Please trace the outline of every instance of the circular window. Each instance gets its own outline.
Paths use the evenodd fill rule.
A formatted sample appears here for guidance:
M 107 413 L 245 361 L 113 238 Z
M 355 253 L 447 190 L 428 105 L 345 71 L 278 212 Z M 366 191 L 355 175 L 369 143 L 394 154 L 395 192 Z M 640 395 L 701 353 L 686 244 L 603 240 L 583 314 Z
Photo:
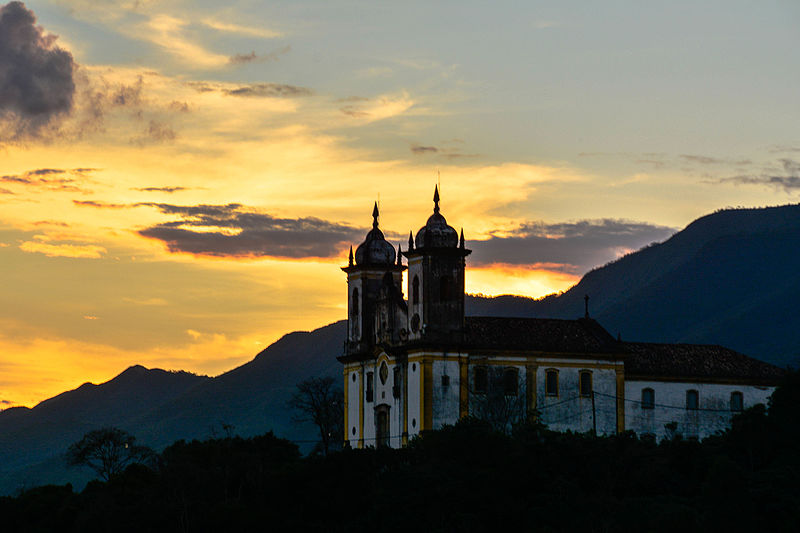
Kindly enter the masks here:
M 356 434 L 356 427 L 353 427 L 352 430 L 352 435 L 355 436 Z
M 416 363 L 412 364 L 412 372 L 415 372 L 416 370 L 416 364 L 414 364 Z
M 416 426 L 416 419 L 414 419 L 416 418 L 412 419 L 412 428 L 415 428 Z
M 352 381 L 355 382 L 356 380 L 356 373 L 353 373 L 352 376 Z

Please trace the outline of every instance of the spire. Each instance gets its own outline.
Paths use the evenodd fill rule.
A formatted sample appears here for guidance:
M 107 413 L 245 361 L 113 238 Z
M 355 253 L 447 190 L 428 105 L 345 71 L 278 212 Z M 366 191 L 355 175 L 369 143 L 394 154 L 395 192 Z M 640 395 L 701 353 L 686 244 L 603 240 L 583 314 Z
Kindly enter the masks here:
M 401 243 L 398 244 L 397 255 L 397 266 L 402 266 L 402 254 Z
M 459 246 L 462 250 L 465 249 L 465 241 L 463 227 L 461 229 L 460 237 L 460 241 Z
M 436 185 L 433 200 L 435 205 L 434 208 L 434 213 L 439 213 L 440 209 L 438 203 L 439 205 L 440 198 L 439 196 L 438 185 Z
M 348 266 L 352 267 L 354 263 L 354 261 L 353 248 L 351 244 L 349 254 L 349 262 Z
M 408 247 L 408 252 L 413 251 L 414 247 L 414 241 L 412 232 L 410 230 L 409 234 Z
M 373 228 L 377 229 L 378 227 L 378 222 L 379 212 L 377 202 L 377 200 L 374 205 L 373 214 L 372 212 L 373 220 Z

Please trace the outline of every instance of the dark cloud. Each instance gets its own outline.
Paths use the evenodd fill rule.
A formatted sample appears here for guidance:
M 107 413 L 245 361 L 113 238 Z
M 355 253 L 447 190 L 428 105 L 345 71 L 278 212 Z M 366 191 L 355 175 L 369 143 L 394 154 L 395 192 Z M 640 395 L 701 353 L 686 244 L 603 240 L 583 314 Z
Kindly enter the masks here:
M 76 67 L 71 54 L 55 45 L 56 36 L 44 33 L 43 29 L 36 25 L 36 16 L 20 2 L 12 2 L 0 7 L 0 141 L 17 141 L 40 136 L 45 128 L 53 124 L 72 111 L 75 91 L 74 75 Z
M 751 185 L 759 185 L 782 189 L 787 193 L 791 193 L 800 189 L 800 162 L 787 158 L 779 159 L 779 168 L 772 168 L 759 175 L 740 175 L 718 180 L 713 183 L 727 183 Z M 783 171 L 783 175 L 778 175 L 779 171 Z
M 679 157 L 685 161 L 699 164 L 708 165 L 730 164 L 742 166 L 752 164 L 752 161 L 747 159 L 736 160 L 719 158 L 701 155 L 681 154 Z
M 645 223 L 614 219 L 604 219 L 552 224 L 541 222 L 531 222 L 524 224 L 509 234 L 492 236 L 489 240 L 468 242 L 473 251 L 470 263 L 477 266 L 500 263 L 504 264 L 527 265 L 547 263 L 561 265 L 561 270 L 576 274 L 581 274 L 615 259 L 630 250 L 636 250 L 653 242 L 662 241 L 672 235 L 676 230 L 672 228 Z
M 255 84 L 250 84 L 241 86 L 234 89 L 226 89 L 224 93 L 231 96 L 258 97 L 296 97 L 309 96 L 314 93 L 308 88 L 284 84 L 268 83 L 259 83 Z
M 37 221 L 32 224 L 35 226 L 50 226 L 65 227 L 69 227 L 69 224 L 65 223 L 66 222 L 56 221 L 44 220 L 42 221 Z
M 180 191 L 187 190 L 187 187 L 175 186 L 166 186 L 162 187 L 151 187 L 135 188 L 131 190 L 135 190 L 145 192 L 161 192 L 172 193 Z
M 16 194 L 12 191 L 8 189 L 2 188 L 0 188 L 0 194 L 9 195 L 13 195 Z
M 173 141 L 177 136 L 176 132 L 168 124 L 152 119 L 151 119 L 145 129 L 140 136 L 131 139 L 132 143 L 142 146 L 153 144 L 169 142 Z
M 178 216 L 177 220 L 160 224 L 138 231 L 142 236 L 164 242 L 170 252 L 220 257 L 283 257 L 287 258 L 332 257 L 338 255 L 345 245 L 364 237 L 364 230 L 311 217 L 294 219 L 278 218 L 237 204 L 185 206 L 151 203 L 145 204 L 156 208 L 165 214 Z
M 0 176 L 0 182 L 33 187 L 44 188 L 50 190 L 58 190 L 70 192 L 85 192 L 77 186 L 78 183 L 85 182 L 87 178 L 86 174 L 99 170 L 91 168 L 61 169 L 43 168 L 26 171 L 22 174 L 8 175 Z
M 348 105 L 340 108 L 341 112 L 346 115 L 357 118 L 361 118 L 370 116 L 370 114 L 357 106 L 353 105 Z
M 773 145 L 768 148 L 769 153 L 795 152 L 800 152 L 800 146 L 778 145 Z
M 255 61 L 259 58 L 253 50 L 248 54 L 236 54 L 229 58 L 229 63 L 234 64 L 242 64 L 251 62 Z
M 184 113 L 188 113 L 190 110 L 188 103 L 184 102 L 174 101 L 168 106 L 169 110 Z
M 21 174 L 0 176 L 0 182 L 31 187 L 70 192 L 85 192 L 76 185 L 78 178 L 84 179 L 84 176 L 79 173 L 72 170 L 45 168 L 27 171 Z
M 108 203 L 99 201 L 87 200 L 73 200 L 73 203 L 78 206 L 91 207 L 95 208 L 110 209 L 122 209 L 127 208 L 132 206 L 126 204 L 122 204 Z
M 453 146 L 447 146 L 448 144 L 452 144 L 457 141 L 448 141 L 441 143 L 443 146 L 424 145 L 414 144 L 411 145 L 411 152 L 416 155 L 426 155 L 435 154 L 443 158 L 451 160 L 455 159 L 477 157 L 479 154 L 469 154 L 463 153 L 457 148 Z
M 437 153 L 439 150 L 436 146 L 424 146 L 416 144 L 411 145 L 411 151 L 415 154 Z
M 228 96 L 247 97 L 264 97 L 285 98 L 302 97 L 314 95 L 313 91 L 309 88 L 291 85 L 274 83 L 256 83 L 240 85 L 234 88 L 224 86 L 205 82 L 188 82 L 187 84 L 198 92 L 219 92 Z
M 229 63 L 232 65 L 238 65 L 255 62 L 260 63 L 278 61 L 281 56 L 291 51 L 291 46 L 288 45 L 267 54 L 256 54 L 254 50 L 247 54 L 237 54 L 229 58 Z

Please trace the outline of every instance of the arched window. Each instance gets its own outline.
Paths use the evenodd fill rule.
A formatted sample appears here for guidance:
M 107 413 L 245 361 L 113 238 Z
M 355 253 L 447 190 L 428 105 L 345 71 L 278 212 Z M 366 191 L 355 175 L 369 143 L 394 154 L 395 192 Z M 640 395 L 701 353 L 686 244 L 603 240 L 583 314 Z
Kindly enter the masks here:
M 736 391 L 731 393 L 730 402 L 730 410 L 736 412 L 741 412 L 743 409 L 743 395 L 740 391 Z
M 419 278 L 415 275 L 412 282 L 412 304 L 419 304 Z
M 591 371 L 581 371 L 579 375 L 579 392 L 580 396 L 585 397 L 592 397 L 592 375 Z
M 655 394 L 653 388 L 646 388 L 642 390 L 641 409 L 654 409 L 655 401 Z
M 351 307 L 352 315 L 355 315 L 354 316 L 359 314 L 359 293 L 358 288 L 353 289 L 352 299 L 352 303 Z
M 545 392 L 546 396 L 558 396 L 559 392 L 558 371 L 554 369 L 546 370 L 545 388 Z
M 686 395 L 686 410 L 697 410 L 699 406 L 699 394 L 697 390 L 687 390 Z

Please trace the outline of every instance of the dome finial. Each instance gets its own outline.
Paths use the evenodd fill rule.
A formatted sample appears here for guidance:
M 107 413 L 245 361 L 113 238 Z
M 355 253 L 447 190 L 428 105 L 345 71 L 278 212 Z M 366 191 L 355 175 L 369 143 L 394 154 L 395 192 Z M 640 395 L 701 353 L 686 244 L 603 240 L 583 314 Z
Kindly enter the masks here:
M 376 201 L 374 205 L 373 214 L 372 212 L 373 220 L 373 228 L 378 228 L 378 221 L 379 213 L 377 201 Z
M 439 213 L 440 209 L 438 203 L 439 205 L 440 198 L 439 196 L 438 185 L 435 186 L 435 191 L 433 199 L 435 204 L 434 209 L 434 213 Z

